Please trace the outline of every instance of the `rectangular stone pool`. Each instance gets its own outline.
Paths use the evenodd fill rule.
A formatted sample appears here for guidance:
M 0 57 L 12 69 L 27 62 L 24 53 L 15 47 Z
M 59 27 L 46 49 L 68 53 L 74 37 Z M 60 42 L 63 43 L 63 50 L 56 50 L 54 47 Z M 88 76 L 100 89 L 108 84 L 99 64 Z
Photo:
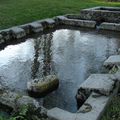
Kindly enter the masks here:
M 44 76 L 51 74 L 56 74 L 60 80 L 60 84 L 58 89 L 50 94 L 43 98 L 38 99 L 43 106 L 49 109 L 56 107 L 67 110 L 71 112 L 77 112 L 77 105 L 76 101 L 75 96 L 80 85 L 91 73 L 101 73 L 101 72 L 105 73 L 107 71 L 103 67 L 103 62 L 111 55 L 117 53 L 117 50 L 120 46 L 120 38 L 119 33 L 115 32 L 107 31 L 98 31 L 90 29 L 66 28 L 60 28 L 53 31 L 50 31 L 36 37 L 32 36 L 21 42 L 9 45 L 0 50 L 0 83 L 7 89 L 18 92 L 22 94 L 27 94 L 26 89 L 27 81 L 31 81 L 33 79 L 38 78 L 38 79 Z

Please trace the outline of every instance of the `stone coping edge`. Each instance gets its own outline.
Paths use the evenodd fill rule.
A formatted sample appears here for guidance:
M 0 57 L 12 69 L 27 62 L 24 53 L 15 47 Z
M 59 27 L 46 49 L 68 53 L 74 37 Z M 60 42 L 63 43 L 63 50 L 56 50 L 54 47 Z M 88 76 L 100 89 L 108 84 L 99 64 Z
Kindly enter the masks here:
M 1 30 L 0 31 L 0 44 L 3 44 L 9 42 L 14 39 L 16 40 L 17 39 L 22 39 L 28 36 L 29 35 L 38 33 L 42 32 L 46 29 L 50 29 L 55 27 L 59 25 L 65 25 L 81 27 L 93 28 L 94 30 L 96 27 L 96 21 L 88 20 L 81 20 L 79 17 L 79 15 L 69 14 L 70 15 L 59 16 L 53 17 L 55 18 L 50 18 L 36 21 L 31 23 L 26 24 L 12 27 L 7 29 Z M 109 30 L 120 31 L 120 24 L 114 23 L 102 23 L 99 27 L 100 30 Z

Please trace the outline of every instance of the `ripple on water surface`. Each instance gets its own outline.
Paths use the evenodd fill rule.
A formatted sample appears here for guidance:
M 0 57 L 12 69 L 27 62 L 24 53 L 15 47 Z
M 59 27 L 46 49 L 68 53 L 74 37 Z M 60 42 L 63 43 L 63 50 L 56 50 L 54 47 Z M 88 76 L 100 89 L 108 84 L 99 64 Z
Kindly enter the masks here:
M 76 104 L 75 95 L 80 84 L 92 73 L 96 73 L 103 72 L 102 67 L 103 61 L 107 59 L 107 57 L 111 55 L 116 53 L 116 50 L 120 47 L 119 36 L 117 33 L 110 34 L 106 34 L 98 33 L 94 31 L 84 31 L 64 29 L 59 30 L 54 31 L 56 32 L 51 32 L 47 34 L 43 34 L 36 39 L 32 38 L 18 44 L 14 45 L 10 45 L 6 47 L 0 51 L 0 83 L 5 86 L 5 87 L 14 91 L 20 92 L 26 94 L 26 85 L 27 81 L 47 75 L 52 74 L 57 74 L 60 80 L 60 84 L 58 89 L 44 98 L 42 103 L 46 108 L 51 108 L 56 106 L 69 111 L 74 112 L 77 110 Z

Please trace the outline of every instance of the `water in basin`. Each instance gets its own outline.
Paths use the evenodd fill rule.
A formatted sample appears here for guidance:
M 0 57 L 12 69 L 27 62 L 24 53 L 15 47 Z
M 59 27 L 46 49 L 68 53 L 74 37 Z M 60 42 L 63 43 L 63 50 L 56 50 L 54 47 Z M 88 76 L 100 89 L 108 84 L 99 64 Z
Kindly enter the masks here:
M 94 31 L 89 30 L 89 31 L 84 30 L 64 29 L 60 29 L 46 34 L 44 34 L 39 36 L 37 39 L 33 37 L 27 39 L 23 42 L 13 45 L 9 45 L 0 51 L 0 83 L 8 89 L 18 92 L 22 94 L 26 94 L 26 87 L 27 81 L 29 81 L 36 78 L 40 78 L 46 75 L 53 74 L 57 74 L 58 78 L 59 78 L 60 82 L 59 88 L 45 97 L 41 99 L 41 104 L 47 108 L 50 109 L 54 107 L 58 107 L 67 110 L 71 112 L 76 112 L 77 106 L 75 97 L 77 90 L 82 82 L 92 73 L 97 73 L 104 72 L 103 63 L 110 55 L 115 54 L 117 50 L 120 46 L 119 38 L 120 38 L 118 33 L 107 32 L 101 33 Z

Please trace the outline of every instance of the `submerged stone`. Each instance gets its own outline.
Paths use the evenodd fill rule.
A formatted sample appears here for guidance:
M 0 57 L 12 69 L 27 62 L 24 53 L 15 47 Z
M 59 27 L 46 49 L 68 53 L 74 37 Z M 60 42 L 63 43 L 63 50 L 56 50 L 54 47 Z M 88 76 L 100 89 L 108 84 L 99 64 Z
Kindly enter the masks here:
M 38 97 L 42 97 L 53 91 L 57 89 L 59 85 L 59 81 L 57 77 L 54 75 L 51 75 L 47 76 L 44 78 L 39 79 L 41 80 L 36 79 L 32 81 L 27 83 L 27 85 L 28 93 L 31 95 L 29 96 Z

